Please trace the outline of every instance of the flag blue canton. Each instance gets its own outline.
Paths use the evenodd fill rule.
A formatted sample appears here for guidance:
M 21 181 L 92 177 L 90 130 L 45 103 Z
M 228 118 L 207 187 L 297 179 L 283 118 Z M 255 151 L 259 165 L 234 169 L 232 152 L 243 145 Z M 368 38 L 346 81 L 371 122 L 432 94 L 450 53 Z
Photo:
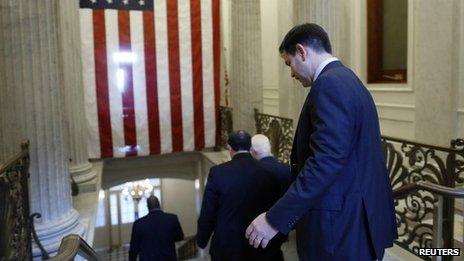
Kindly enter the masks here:
M 106 9 L 127 10 L 151 11 L 153 11 L 153 0 L 80 0 L 80 8 L 101 9 Z

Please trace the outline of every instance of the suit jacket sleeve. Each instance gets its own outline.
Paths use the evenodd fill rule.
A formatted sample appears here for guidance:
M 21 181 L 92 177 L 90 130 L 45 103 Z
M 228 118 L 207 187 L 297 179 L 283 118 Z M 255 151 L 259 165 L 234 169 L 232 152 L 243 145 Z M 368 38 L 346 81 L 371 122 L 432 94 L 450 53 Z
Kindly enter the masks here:
M 132 261 L 136 261 L 137 259 L 137 257 L 140 251 L 140 242 L 139 237 L 137 231 L 137 224 L 135 221 L 133 224 L 131 237 L 129 253 L 129 260 Z
M 175 235 L 174 240 L 175 242 L 180 241 L 184 239 L 184 234 L 181 226 L 177 216 L 175 216 L 175 220 L 174 235 Z
M 283 233 L 287 234 L 294 226 L 299 218 L 313 206 L 315 202 L 321 199 L 331 185 L 336 180 L 337 176 L 342 175 L 341 171 L 348 159 L 353 145 L 354 137 L 356 102 L 355 104 L 353 93 L 344 86 L 330 78 L 322 76 L 318 81 L 318 86 L 313 86 L 312 106 L 310 110 L 311 123 L 315 127 L 310 137 L 310 145 L 313 155 L 308 158 L 296 179 L 291 185 L 283 197 L 268 211 L 266 216 L 269 223 L 276 229 Z
M 283 174 L 286 174 L 282 176 L 284 177 L 280 183 L 281 187 L 281 192 L 280 197 L 283 196 L 288 189 L 290 185 L 292 182 L 292 177 L 291 173 L 290 166 L 285 165 L 285 168 L 282 169 L 284 170 Z
M 214 229 L 216 217 L 218 209 L 219 196 L 219 192 L 217 188 L 214 172 L 214 166 L 210 171 L 205 189 L 200 216 L 198 220 L 197 238 L 198 246 L 201 248 L 205 248 Z

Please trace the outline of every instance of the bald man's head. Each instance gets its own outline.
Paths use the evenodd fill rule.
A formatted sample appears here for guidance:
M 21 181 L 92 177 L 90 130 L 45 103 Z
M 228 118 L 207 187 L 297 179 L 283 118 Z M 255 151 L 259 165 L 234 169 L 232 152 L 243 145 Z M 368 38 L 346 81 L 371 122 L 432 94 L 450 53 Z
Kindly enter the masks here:
M 160 208 L 160 204 L 159 200 L 156 196 L 152 195 L 151 196 L 147 198 L 147 207 L 149 211 L 150 211 L 154 209 L 158 209 Z

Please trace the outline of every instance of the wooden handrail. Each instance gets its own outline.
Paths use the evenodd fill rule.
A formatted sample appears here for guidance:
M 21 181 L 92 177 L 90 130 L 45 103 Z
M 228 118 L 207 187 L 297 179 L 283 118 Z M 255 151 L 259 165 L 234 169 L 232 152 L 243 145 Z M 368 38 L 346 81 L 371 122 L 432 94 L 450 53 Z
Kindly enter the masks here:
M 283 120 L 288 120 L 293 121 L 293 119 L 280 116 L 272 115 L 273 114 L 268 114 L 260 112 L 259 111 L 259 110 L 255 108 L 254 111 L 255 109 L 255 113 L 265 116 L 271 117 Z
M 73 260 L 78 254 L 87 260 L 96 261 L 101 260 L 93 248 L 87 244 L 87 242 L 78 235 L 72 234 L 63 238 L 60 245 L 57 255 L 47 260 L 58 261 L 64 261 Z
M 410 183 L 408 184 L 403 186 L 397 189 L 393 190 L 393 194 L 394 198 L 401 198 L 406 195 L 417 189 L 417 187 L 416 183 Z
M 381 138 L 387 140 L 387 141 L 391 141 L 416 145 L 418 146 L 436 150 L 451 153 L 461 153 L 464 151 L 456 148 L 445 147 L 434 145 L 422 143 L 405 139 L 392 137 L 390 136 L 382 135 Z M 460 144 L 459 141 L 458 144 Z
M 424 181 L 420 181 L 416 183 L 411 183 L 394 190 L 393 193 L 395 198 L 404 196 L 414 191 L 419 190 L 423 190 L 427 191 L 443 196 L 447 196 L 457 198 L 464 198 L 464 189 L 448 187 L 428 182 Z

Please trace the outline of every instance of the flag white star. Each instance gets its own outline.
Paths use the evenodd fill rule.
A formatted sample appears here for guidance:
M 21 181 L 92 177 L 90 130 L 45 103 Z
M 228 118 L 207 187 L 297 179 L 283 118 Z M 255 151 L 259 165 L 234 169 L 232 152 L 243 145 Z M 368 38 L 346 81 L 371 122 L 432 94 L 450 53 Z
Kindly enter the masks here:
M 89 1 L 93 3 L 91 4 L 94 4 L 98 1 L 96 0 L 91 0 Z
M 129 1 L 130 0 L 123 0 L 123 4 L 126 5 L 128 5 Z
M 145 3 L 145 1 L 144 0 L 140 0 L 139 3 L 139 5 L 143 6 Z
M 108 5 L 109 4 L 112 4 L 113 2 L 113 0 L 107 0 Z

